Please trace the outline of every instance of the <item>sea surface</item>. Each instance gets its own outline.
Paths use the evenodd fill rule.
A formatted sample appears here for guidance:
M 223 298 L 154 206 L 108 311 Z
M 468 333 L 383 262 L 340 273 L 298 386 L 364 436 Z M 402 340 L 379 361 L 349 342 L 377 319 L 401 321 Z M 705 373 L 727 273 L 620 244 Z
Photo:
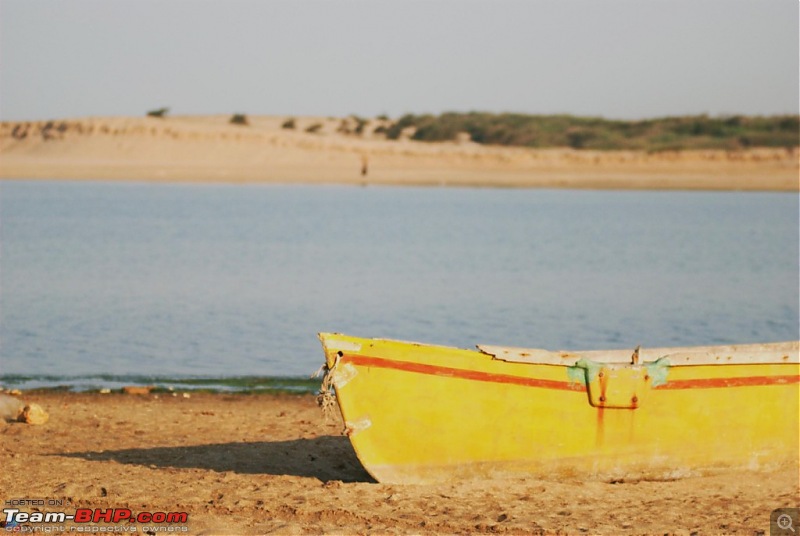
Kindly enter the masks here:
M 316 332 L 329 331 L 467 347 L 480 343 L 556 349 L 590 349 L 778 341 L 798 338 L 799 267 L 798 194 L 758 193 L 649 192 L 317 186 L 161 184 L 43 181 L 4 181 L 0 183 L 0 386 L 23 389 L 62 386 L 79 390 L 142 383 L 170 388 L 265 389 L 311 390 L 310 376 L 324 361 Z

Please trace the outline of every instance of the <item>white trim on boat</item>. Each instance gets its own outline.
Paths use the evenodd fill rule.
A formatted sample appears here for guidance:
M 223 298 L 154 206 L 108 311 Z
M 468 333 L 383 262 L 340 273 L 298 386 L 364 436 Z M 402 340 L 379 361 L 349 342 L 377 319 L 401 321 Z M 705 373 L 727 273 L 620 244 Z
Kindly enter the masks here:
M 655 361 L 662 358 L 667 358 L 671 366 L 682 366 L 728 364 L 800 364 L 800 341 L 787 341 L 789 342 L 737 345 L 660 348 L 638 348 L 638 362 L 643 363 Z M 583 358 L 599 363 L 632 363 L 637 350 L 579 351 L 555 351 L 486 345 L 476 345 L 480 351 L 499 360 L 522 363 L 573 366 Z

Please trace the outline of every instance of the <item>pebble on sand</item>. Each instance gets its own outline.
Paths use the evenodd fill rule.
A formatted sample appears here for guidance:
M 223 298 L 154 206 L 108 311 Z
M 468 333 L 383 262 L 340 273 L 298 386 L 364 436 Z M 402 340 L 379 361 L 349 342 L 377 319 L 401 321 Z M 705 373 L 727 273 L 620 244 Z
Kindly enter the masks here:
M 25 406 L 22 410 L 18 418 L 18 422 L 23 422 L 29 424 L 39 425 L 44 424 L 48 421 L 49 417 L 48 413 L 38 404 L 32 403 Z

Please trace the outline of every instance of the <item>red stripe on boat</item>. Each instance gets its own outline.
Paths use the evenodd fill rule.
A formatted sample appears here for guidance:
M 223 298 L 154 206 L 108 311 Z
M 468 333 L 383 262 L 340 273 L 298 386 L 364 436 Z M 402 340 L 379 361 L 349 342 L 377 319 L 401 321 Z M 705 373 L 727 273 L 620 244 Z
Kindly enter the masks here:
M 673 380 L 661 385 L 655 386 L 654 389 L 680 389 L 703 388 L 737 387 L 746 386 L 756 386 L 800 383 L 800 376 L 785 376 L 764 376 L 742 377 L 716 378 L 708 378 L 681 380 Z
M 497 383 L 510 384 L 551 389 L 577 391 L 586 391 L 586 386 L 576 383 L 492 373 L 395 360 L 361 355 L 354 355 L 346 354 L 341 357 L 341 362 L 348 362 L 356 365 L 381 368 L 439 376 Z M 690 379 L 686 380 L 673 380 L 661 385 L 655 386 L 654 389 L 677 389 L 710 388 L 774 385 L 800 383 L 800 375 L 764 376 Z
M 517 376 L 437 366 L 433 365 L 392 360 L 374 357 L 358 355 L 345 355 L 341 358 L 342 362 L 349 362 L 356 365 L 376 367 L 439 376 L 497 383 L 511 384 L 552 389 L 578 391 L 587 390 L 583 384 L 542 379 L 521 377 Z

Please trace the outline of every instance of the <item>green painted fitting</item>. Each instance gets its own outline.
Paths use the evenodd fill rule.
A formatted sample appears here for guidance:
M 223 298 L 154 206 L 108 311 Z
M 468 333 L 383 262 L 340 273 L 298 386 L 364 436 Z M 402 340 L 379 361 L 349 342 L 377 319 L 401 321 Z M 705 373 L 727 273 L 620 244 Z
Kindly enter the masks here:
M 567 372 L 569 383 L 578 383 L 585 386 L 594 381 L 597 377 L 604 365 L 582 357 L 574 366 L 567 367 Z M 650 386 L 655 387 L 667 383 L 667 378 L 670 365 L 668 358 L 663 357 L 658 360 L 641 365 L 646 369 L 646 372 L 651 381 Z M 634 365 L 630 365 L 635 368 L 639 368 L 641 366 Z
M 570 383 L 579 383 L 586 385 L 592 382 L 597 376 L 603 365 L 600 364 L 585 358 L 582 358 L 573 365 L 567 368 L 567 372 Z
M 644 365 L 651 380 L 651 387 L 662 385 L 667 383 L 667 378 L 670 365 L 669 361 L 667 357 L 662 357 L 655 361 L 647 363 Z
M 586 374 L 584 368 L 580 367 L 577 364 L 572 366 L 567 367 L 568 380 L 570 384 L 574 383 L 577 384 L 586 385 Z

